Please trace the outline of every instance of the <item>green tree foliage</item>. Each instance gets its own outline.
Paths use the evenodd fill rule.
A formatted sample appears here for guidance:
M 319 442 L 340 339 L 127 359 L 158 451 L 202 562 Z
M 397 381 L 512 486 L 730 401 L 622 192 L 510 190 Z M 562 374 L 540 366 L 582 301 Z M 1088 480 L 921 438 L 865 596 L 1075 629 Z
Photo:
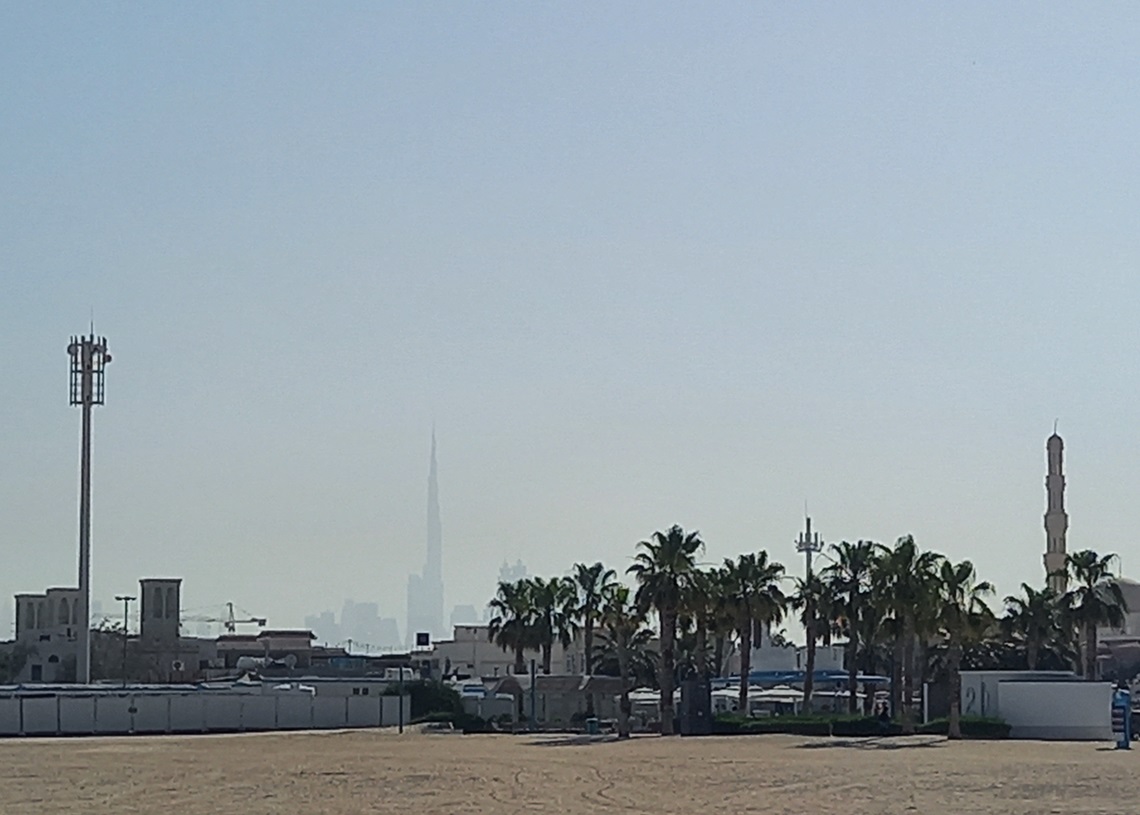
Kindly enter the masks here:
M 661 665 L 658 674 L 661 698 L 661 731 L 664 736 L 673 734 L 675 665 L 678 616 L 696 570 L 696 556 L 705 549 L 698 532 L 686 533 L 681 527 L 676 525 L 664 532 L 656 531 L 650 540 L 640 541 L 634 562 L 627 571 L 638 583 L 636 602 L 641 611 L 655 610 L 659 619 Z

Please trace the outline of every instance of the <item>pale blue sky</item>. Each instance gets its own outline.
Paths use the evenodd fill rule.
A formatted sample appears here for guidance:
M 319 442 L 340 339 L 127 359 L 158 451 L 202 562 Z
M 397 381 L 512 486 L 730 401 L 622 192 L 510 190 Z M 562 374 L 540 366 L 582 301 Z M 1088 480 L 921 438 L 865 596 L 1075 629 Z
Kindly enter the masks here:
M 597 558 L 624 568 L 637 540 L 676 521 L 703 531 L 712 561 L 762 546 L 790 565 L 806 498 L 824 537 L 891 541 L 905 532 L 955 558 L 970 557 L 1004 594 L 1042 577 L 1044 441 L 1057 417 L 1067 444 L 1072 547 L 1117 551 L 1139 577 L 1136 347 L 1138 342 L 1140 10 L 1130 4 L 652 4 L 6 4 L 0 6 L 0 377 L 0 596 L 75 581 L 77 413 L 66 405 L 66 340 L 94 315 L 115 356 L 96 423 L 94 596 L 132 590 L 139 576 L 184 576 L 187 608 L 232 601 L 283 626 L 350 596 L 403 619 L 406 574 L 422 565 L 428 438 L 433 417 L 439 428 L 447 603 L 485 603 L 503 557 L 548 574 Z

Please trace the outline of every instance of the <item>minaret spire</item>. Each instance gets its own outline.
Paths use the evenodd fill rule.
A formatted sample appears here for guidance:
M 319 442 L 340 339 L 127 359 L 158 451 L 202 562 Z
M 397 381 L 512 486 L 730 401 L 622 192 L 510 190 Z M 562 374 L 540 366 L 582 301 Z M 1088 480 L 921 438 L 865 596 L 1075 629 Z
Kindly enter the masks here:
M 1067 589 L 1067 566 L 1066 562 L 1068 517 L 1064 504 L 1065 478 L 1063 472 L 1063 439 L 1057 434 L 1055 422 L 1054 432 L 1047 441 L 1047 474 L 1046 481 L 1047 505 L 1044 521 L 1046 536 L 1046 552 L 1044 556 L 1047 584 L 1056 594 L 1063 594 Z

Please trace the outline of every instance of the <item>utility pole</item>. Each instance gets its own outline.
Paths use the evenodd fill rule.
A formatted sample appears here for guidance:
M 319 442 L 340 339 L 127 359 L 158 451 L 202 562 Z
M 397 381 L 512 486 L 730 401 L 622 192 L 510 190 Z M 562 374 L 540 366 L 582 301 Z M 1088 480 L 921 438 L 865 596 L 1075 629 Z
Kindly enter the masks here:
M 401 664 L 398 668 L 399 673 L 398 686 L 398 733 L 403 735 L 404 729 L 404 666 Z
M 123 625 L 122 677 L 122 681 L 124 688 L 127 683 L 127 661 L 129 630 L 129 603 L 137 599 L 133 596 L 121 595 L 116 595 L 115 600 L 123 603 L 124 610 Z
M 95 337 L 92 327 L 89 337 L 73 336 L 67 350 L 70 357 L 70 404 L 82 408 L 81 433 L 79 523 L 79 585 L 81 602 L 80 625 L 77 661 L 77 683 L 90 684 L 90 558 L 91 433 L 92 429 L 92 407 L 104 404 L 104 368 L 111 360 L 105 337 Z
M 816 613 L 812 582 L 812 555 L 822 552 L 823 544 L 818 532 L 813 533 L 811 527 L 811 518 L 805 513 L 805 530 L 800 536 L 797 542 L 797 550 L 805 555 L 806 574 L 803 586 L 805 601 L 805 632 L 807 639 L 807 657 L 804 673 L 804 697 L 803 708 L 805 713 L 810 713 L 814 686 L 815 656 L 815 619 Z

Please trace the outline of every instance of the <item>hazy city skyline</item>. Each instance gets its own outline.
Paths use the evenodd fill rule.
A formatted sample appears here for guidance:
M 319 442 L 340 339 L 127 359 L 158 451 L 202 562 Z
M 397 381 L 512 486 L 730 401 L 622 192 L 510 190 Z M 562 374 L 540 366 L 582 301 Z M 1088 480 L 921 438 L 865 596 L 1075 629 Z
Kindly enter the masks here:
M 1140 484 L 1133 350 L 1137 345 L 1140 253 L 1134 191 L 1140 178 L 1132 84 L 1140 54 L 1129 38 L 1140 9 L 1036 5 L 633 4 L 451 5 L 156 7 L 7 5 L 0 6 L 0 266 L 5 399 L 0 409 L 0 623 L 10 630 L 13 593 L 76 584 L 77 415 L 67 404 L 67 338 L 94 321 L 114 355 L 94 433 L 92 592 L 113 620 L 115 594 L 134 591 L 139 577 L 181 576 L 186 607 L 235 603 L 286 627 L 346 597 L 366 598 L 404 626 L 406 577 L 424 566 L 424 462 L 435 419 L 444 484 L 446 606 L 486 604 L 503 560 L 524 559 L 532 575 L 565 574 L 576 560 L 626 568 L 638 541 L 674 523 L 702 531 L 708 563 L 761 547 L 796 572 L 805 501 L 824 540 L 915 536 L 921 546 L 972 561 L 1003 595 L 1043 581 L 1045 442 L 1056 418 L 1065 441 L 1067 547 L 1119 552 L 1125 574 L 1140 575 L 1131 498 Z

